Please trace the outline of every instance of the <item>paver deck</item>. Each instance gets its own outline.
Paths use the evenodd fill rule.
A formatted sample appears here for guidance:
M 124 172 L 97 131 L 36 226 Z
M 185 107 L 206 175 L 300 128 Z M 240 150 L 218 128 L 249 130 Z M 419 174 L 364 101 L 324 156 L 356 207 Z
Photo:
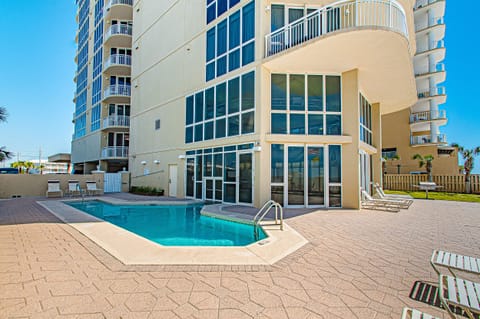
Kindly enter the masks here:
M 420 281 L 437 285 L 437 279 L 429 263 L 432 250 L 438 248 L 473 256 L 480 256 L 480 204 L 416 200 L 410 209 L 396 214 L 382 212 L 337 210 L 308 213 L 290 218 L 287 222 L 311 242 L 306 246 L 272 266 L 125 266 L 71 227 L 61 222 L 31 199 L 0 200 L 0 318 L 218 318 L 291 318 L 400 318 L 403 306 L 413 307 L 445 319 L 447 314 L 440 309 L 412 299 L 409 295 L 415 283 Z

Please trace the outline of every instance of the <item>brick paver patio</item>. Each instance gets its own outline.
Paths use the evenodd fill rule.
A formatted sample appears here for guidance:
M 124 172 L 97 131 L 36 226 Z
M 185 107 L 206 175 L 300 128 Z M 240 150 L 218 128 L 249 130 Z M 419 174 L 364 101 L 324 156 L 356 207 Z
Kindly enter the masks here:
M 311 318 L 399 318 L 404 306 L 414 307 L 446 319 L 445 311 L 409 296 L 413 287 L 420 282 L 436 286 L 437 279 L 429 264 L 429 258 L 435 247 L 470 255 L 480 255 L 480 204 L 417 200 L 410 209 L 397 214 L 366 211 L 320 211 L 290 218 L 287 222 L 310 241 L 308 245 L 272 266 L 124 266 L 70 226 L 61 223 L 32 199 L 0 200 L 0 318 L 30 317 L 37 318 L 223 318 L 231 319 L 250 318 L 294 319 Z

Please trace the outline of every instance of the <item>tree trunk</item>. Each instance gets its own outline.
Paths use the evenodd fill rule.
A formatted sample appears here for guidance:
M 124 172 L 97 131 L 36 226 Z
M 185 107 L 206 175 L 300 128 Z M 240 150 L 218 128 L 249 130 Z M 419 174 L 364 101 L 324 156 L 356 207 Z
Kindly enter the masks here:
M 468 171 L 465 176 L 466 193 L 469 194 L 471 193 L 471 189 L 470 174 Z

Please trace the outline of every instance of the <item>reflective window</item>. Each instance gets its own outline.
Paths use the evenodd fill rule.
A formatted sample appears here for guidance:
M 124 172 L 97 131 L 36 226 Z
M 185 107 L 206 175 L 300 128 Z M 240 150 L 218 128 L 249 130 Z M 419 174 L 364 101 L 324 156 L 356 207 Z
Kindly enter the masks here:
M 301 111 L 305 110 L 305 75 L 290 75 L 290 110 Z
M 327 111 L 336 112 L 341 112 L 341 76 L 326 76 L 326 107 Z
M 282 144 L 272 144 L 271 147 L 271 182 L 274 183 L 283 183 L 284 181 L 284 145 Z
M 287 74 L 271 74 L 271 110 L 286 110 L 287 106 Z
M 273 113 L 271 119 L 271 130 L 272 134 L 287 134 L 287 115 L 284 113 Z

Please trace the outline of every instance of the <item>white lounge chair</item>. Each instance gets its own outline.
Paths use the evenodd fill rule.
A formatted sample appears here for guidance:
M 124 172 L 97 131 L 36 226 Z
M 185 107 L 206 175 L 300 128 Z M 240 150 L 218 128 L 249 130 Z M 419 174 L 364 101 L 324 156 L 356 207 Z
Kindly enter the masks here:
M 436 267 L 444 267 L 448 269 L 453 276 L 457 277 L 453 270 L 457 270 L 464 271 L 470 273 L 476 274 L 480 274 L 480 259 L 478 258 L 456 254 L 439 250 L 434 250 L 430 262 L 432 266 L 438 275 L 440 275 L 440 270 Z
M 409 308 L 404 308 L 403 311 L 402 315 L 402 319 L 440 319 L 426 313 L 421 312 L 415 309 Z
M 362 190 L 361 189 L 362 201 L 362 208 L 368 209 L 379 210 L 387 211 L 392 212 L 399 212 L 401 208 L 403 208 L 404 207 L 397 202 L 394 202 L 385 200 L 377 199 L 372 198 L 366 191 Z
M 87 195 L 94 195 L 101 194 L 101 189 L 98 189 L 95 181 L 86 181 L 86 187 Z
M 394 199 L 409 200 L 413 200 L 413 197 L 407 194 L 408 195 L 394 194 L 385 194 L 381 186 L 377 183 L 372 183 L 374 188 L 376 192 L 381 198 Z
M 68 183 L 68 188 L 66 193 L 71 196 L 80 195 L 82 190 L 81 190 L 79 181 L 77 180 L 69 180 Z
M 446 275 L 439 275 L 439 296 L 443 306 L 448 312 L 452 319 L 456 319 L 457 317 L 450 308 L 450 306 L 458 307 L 462 309 L 470 319 L 474 319 L 480 315 L 480 283 L 472 282 L 471 281 L 453 277 Z
M 388 195 L 385 195 L 385 194 L 381 188 L 377 185 L 374 185 L 374 186 L 376 193 L 376 197 L 377 195 L 378 199 L 392 201 L 400 203 L 400 204 L 405 206 L 406 208 L 410 207 L 411 204 L 413 204 L 413 199 L 410 199 L 402 197 L 396 197 Z
M 63 193 L 61 189 L 60 188 L 60 181 L 58 180 L 48 180 L 47 182 L 47 186 L 46 197 L 62 197 L 63 195 Z

